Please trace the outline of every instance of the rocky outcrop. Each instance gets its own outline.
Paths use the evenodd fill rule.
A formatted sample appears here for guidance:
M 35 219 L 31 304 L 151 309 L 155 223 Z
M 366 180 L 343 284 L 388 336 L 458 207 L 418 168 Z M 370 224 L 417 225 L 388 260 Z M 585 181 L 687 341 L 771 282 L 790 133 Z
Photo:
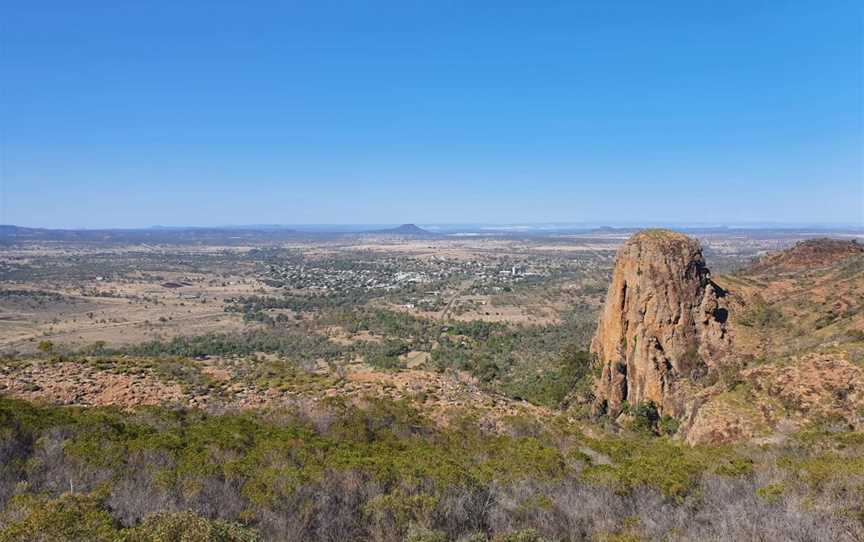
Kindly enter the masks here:
M 664 414 L 679 416 L 685 414 L 690 381 L 703 375 L 729 351 L 729 340 L 726 330 L 727 309 L 723 305 L 724 291 L 712 282 L 698 240 L 667 230 L 645 230 L 633 236 L 619 249 L 612 279 L 591 348 L 602 368 L 595 390 L 597 409 L 614 416 L 619 413 L 624 401 L 633 404 L 652 400 Z

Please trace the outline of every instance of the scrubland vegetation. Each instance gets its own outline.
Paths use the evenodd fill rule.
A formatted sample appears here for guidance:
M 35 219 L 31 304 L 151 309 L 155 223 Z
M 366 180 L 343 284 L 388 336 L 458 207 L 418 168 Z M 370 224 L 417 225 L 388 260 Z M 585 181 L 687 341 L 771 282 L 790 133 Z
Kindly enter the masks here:
M 594 328 L 593 314 L 574 313 L 561 325 L 537 326 L 516 326 L 482 321 L 442 323 L 389 310 L 353 308 L 323 313 L 312 321 L 281 324 L 239 332 L 176 337 L 169 341 L 153 341 L 118 349 L 91 345 L 78 351 L 79 355 L 167 357 L 188 358 L 211 355 L 248 356 L 261 352 L 280 355 L 302 367 L 316 360 L 334 361 L 350 359 L 359 356 L 375 369 L 398 370 L 406 367 L 400 357 L 411 350 L 430 353 L 430 369 L 439 371 L 456 370 L 469 372 L 490 390 L 545 406 L 557 407 L 579 383 L 587 384 L 589 360 L 584 348 Z M 381 341 L 358 341 L 353 344 L 338 344 L 317 332 L 321 327 L 340 326 L 351 333 L 367 332 Z
M 504 433 L 485 432 L 470 409 L 447 429 L 436 428 L 405 402 L 372 401 L 361 409 L 333 399 L 308 410 L 205 414 L 197 411 L 148 408 L 126 413 L 112 408 L 46 408 L 4 398 L 0 403 L 0 508 L 0 540 L 413 540 L 711 540 L 852 540 L 862 535 L 863 439 L 860 434 L 814 429 L 782 445 L 757 447 L 690 447 L 637 427 L 619 436 L 588 436 L 583 426 L 562 416 L 547 420 L 511 419 Z

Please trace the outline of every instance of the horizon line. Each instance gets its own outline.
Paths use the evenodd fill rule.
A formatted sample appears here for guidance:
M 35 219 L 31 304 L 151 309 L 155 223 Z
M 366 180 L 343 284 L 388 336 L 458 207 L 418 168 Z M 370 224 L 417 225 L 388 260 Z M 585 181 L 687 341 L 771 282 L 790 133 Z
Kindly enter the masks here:
M 550 221 L 544 222 L 522 221 L 508 221 L 504 222 L 348 222 L 344 223 L 326 222 L 291 223 L 247 223 L 199 225 L 192 224 L 178 225 L 155 224 L 144 226 L 64 227 L 36 226 L 13 224 L 0 224 L 0 228 L 14 228 L 59 231 L 135 231 L 161 229 L 173 230 L 212 229 L 264 229 L 381 227 L 397 227 L 407 225 L 415 225 L 419 227 L 438 228 L 470 227 L 500 229 L 563 229 L 580 227 L 593 229 L 604 228 L 626 229 L 656 227 L 669 227 L 717 229 L 764 228 L 790 229 L 805 228 L 837 228 L 864 229 L 864 222 L 826 221 L 736 221 L 732 222 L 666 221 Z

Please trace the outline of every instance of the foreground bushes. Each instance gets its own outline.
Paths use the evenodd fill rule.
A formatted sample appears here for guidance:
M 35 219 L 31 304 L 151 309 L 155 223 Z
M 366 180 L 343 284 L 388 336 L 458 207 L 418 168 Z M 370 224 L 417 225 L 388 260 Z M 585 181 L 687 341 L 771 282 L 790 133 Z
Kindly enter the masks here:
M 841 540 L 862 535 L 860 487 L 864 478 L 859 461 L 848 462 L 839 479 L 829 472 L 839 457 L 855 458 L 861 443 L 854 438 L 817 434 L 804 437 L 786 450 L 759 451 L 756 460 L 733 448 L 688 448 L 672 440 L 635 434 L 630 437 L 585 437 L 566 421 L 504 434 L 484 433 L 470 416 L 444 430 L 435 429 L 405 403 L 373 402 L 363 410 L 336 402 L 300 413 L 273 412 L 206 415 L 200 412 L 145 409 L 130 414 L 115 410 L 40 407 L 0 397 L 0 542 L 24 540 L 233 541 L 270 540 L 487 541 L 688 539 Z
M 97 494 L 84 495 L 65 494 L 53 499 L 42 496 L 23 496 L 14 498 L 4 515 L 4 527 L 0 534 L 0 542 L 69 540 L 95 542 L 206 542 L 210 541 L 231 542 L 254 542 L 261 539 L 254 531 L 229 522 L 208 520 L 190 512 L 158 513 L 150 516 L 134 528 L 122 528 L 113 519 L 107 510 L 103 499 Z

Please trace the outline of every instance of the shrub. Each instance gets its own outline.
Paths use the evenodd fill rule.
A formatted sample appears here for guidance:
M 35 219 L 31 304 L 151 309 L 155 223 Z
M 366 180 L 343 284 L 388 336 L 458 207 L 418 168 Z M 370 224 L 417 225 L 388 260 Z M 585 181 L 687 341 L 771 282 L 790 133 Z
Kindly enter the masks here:
M 494 542 L 545 542 L 545 539 L 540 536 L 534 529 L 527 529 L 510 533 L 494 538 Z
M 850 329 L 846 331 L 846 335 L 853 341 L 864 341 L 864 330 L 856 329 Z
M 7 518 L 0 522 L 4 527 L 0 533 L 0 542 L 63 541 L 114 542 L 119 534 L 110 515 L 102 508 L 98 498 L 92 496 L 68 494 L 52 499 L 43 496 L 23 495 L 13 498 L 5 514 Z
M 612 464 L 589 465 L 582 473 L 586 480 L 610 485 L 623 495 L 639 487 L 646 486 L 658 489 L 665 495 L 680 500 L 694 488 L 702 475 L 709 472 L 725 476 L 739 476 L 751 472 L 753 463 L 728 447 L 690 446 L 662 437 L 639 436 L 634 438 L 589 439 L 589 447 L 611 457 Z
M 536 364 L 529 364 L 514 371 L 503 387 L 507 395 L 527 400 L 533 403 L 553 408 L 559 407 L 566 398 L 572 394 L 584 395 L 590 392 L 593 382 L 591 371 L 591 358 L 589 353 L 572 345 L 566 347 L 559 357 L 551 361 L 545 360 Z M 495 374 L 491 374 L 486 381 L 494 379 Z
M 757 496 L 769 503 L 775 503 L 780 501 L 785 490 L 785 486 L 781 483 L 777 483 L 758 488 L 756 492 Z
M 106 408 L 45 407 L 0 397 L 0 507 L 0 541 L 107 540 L 128 542 L 291 540 L 374 540 L 459 541 L 616 540 L 654 539 L 719 540 L 843 539 L 862 535 L 859 485 L 863 479 L 861 433 L 818 428 L 789 437 L 779 448 L 689 446 L 669 438 L 634 432 L 612 437 L 561 416 L 551 421 L 555 430 L 528 418 L 511 420 L 513 435 L 485 431 L 475 416 L 452 419 L 446 429 L 433 425 L 407 401 L 371 400 L 361 409 L 337 398 L 317 403 L 329 413 L 326 424 L 284 411 L 217 414 L 149 407 L 127 412 Z M 60 494 L 72 478 L 81 494 Z M 630 411 L 652 418 L 650 407 L 636 405 Z
M 412 524 L 409 529 L 406 538 L 405 537 L 406 542 L 449 542 L 446 533 L 439 531 L 429 529 Z
M 124 532 L 119 542 L 256 542 L 260 539 L 256 533 L 240 526 L 222 521 L 214 521 L 202 518 L 191 512 L 163 513 L 150 516 L 139 525 Z
M 377 525 L 390 525 L 398 532 L 402 532 L 411 525 L 424 524 L 429 524 L 433 512 L 437 504 L 437 499 L 433 496 L 421 494 L 409 495 L 401 493 L 380 495 L 372 499 L 364 508 L 364 512 L 369 521 Z M 414 533 L 425 533 L 424 536 L 428 536 L 429 530 L 416 527 Z M 421 537 L 416 540 L 435 540 Z
M 660 419 L 657 426 L 658 431 L 662 435 L 666 435 L 671 436 L 677 433 L 680 426 L 680 422 L 676 419 L 668 415 L 663 415 Z
M 632 429 L 641 432 L 648 433 L 652 433 L 656 431 L 660 416 L 656 404 L 651 400 L 646 402 L 640 402 L 630 409 L 630 413 L 633 418 L 631 425 Z

